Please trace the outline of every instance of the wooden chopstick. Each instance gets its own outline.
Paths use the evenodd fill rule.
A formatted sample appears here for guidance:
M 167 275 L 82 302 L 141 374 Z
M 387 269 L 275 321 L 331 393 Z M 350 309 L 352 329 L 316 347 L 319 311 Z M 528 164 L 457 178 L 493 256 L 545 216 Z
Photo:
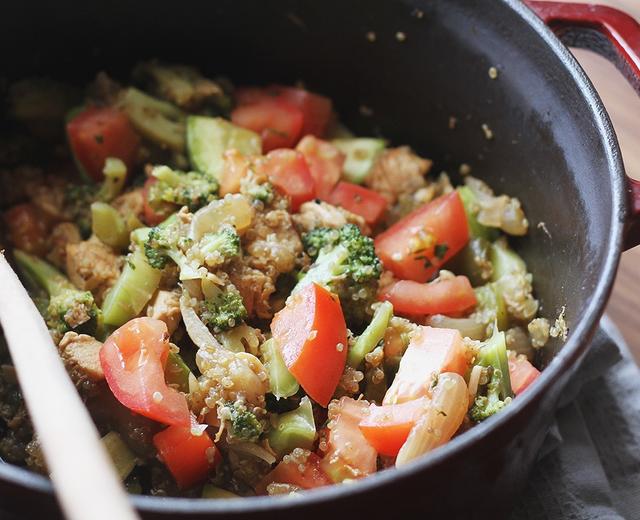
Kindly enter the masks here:
M 6 260 L 4 252 L 0 251 L 0 320 L 18 377 L 24 399 L 37 434 L 50 472 L 50 476 L 64 514 L 69 520 L 126 520 L 139 518 L 132 508 L 95 427 L 66 371 L 44 322 L 28 294 Z

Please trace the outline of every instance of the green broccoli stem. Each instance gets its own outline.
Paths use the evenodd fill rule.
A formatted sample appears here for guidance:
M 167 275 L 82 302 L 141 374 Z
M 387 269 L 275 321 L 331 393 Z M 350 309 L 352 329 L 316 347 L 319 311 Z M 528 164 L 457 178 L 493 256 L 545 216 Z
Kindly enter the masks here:
M 280 457 L 292 452 L 295 448 L 312 449 L 316 436 L 316 430 L 311 402 L 306 395 L 301 401 L 297 409 L 278 415 L 273 422 L 273 427 L 269 432 L 268 437 L 269 445 L 276 453 Z
M 499 332 L 496 326 L 492 335 L 480 348 L 476 362 L 476 364 L 485 367 L 492 367 L 495 374 L 501 377 L 497 388 L 499 396 L 502 400 L 513 396 L 510 380 L 508 359 L 505 336 L 505 332 Z M 499 370 L 499 374 L 495 373 Z
M 477 219 L 478 207 L 476 195 L 473 192 L 468 186 L 461 186 L 455 189 L 458 193 L 463 204 L 469 228 L 470 234 L 472 237 L 481 238 L 490 241 L 494 240 L 497 235 L 497 231 L 481 224 Z
M 20 270 L 26 272 L 28 276 L 47 292 L 50 297 L 60 296 L 64 291 L 71 290 L 79 291 L 70 281 L 70 280 L 54 267 L 47 262 L 37 257 L 20 250 L 14 249 L 13 254 Z
M 125 183 L 127 175 L 127 167 L 121 159 L 112 157 L 108 157 L 105 162 L 105 165 L 103 169 L 104 179 L 98 191 L 96 198 L 98 201 L 109 202 L 118 196 L 121 192 Z
M 124 219 L 116 209 L 108 203 L 102 202 L 95 202 L 91 204 L 91 211 L 92 231 L 103 243 L 119 251 L 125 250 L 129 243 L 129 234 Z
M 277 399 L 286 398 L 295 395 L 299 389 L 299 385 L 296 379 L 289 371 L 283 359 L 279 348 L 274 339 L 272 338 L 263 343 L 260 349 L 263 363 L 267 372 L 269 380 L 270 391 Z
M 496 240 L 491 246 L 489 253 L 489 257 L 493 268 L 492 281 L 497 281 L 505 276 L 518 273 L 526 273 L 526 265 L 524 261 L 516 252 L 509 248 L 506 240 Z
M 356 368 L 364 361 L 366 355 L 375 349 L 377 345 L 383 338 L 390 319 L 393 315 L 393 306 L 389 301 L 382 302 L 375 310 L 373 317 L 369 325 L 356 340 L 353 346 L 349 350 L 347 358 L 347 362 L 351 367 Z

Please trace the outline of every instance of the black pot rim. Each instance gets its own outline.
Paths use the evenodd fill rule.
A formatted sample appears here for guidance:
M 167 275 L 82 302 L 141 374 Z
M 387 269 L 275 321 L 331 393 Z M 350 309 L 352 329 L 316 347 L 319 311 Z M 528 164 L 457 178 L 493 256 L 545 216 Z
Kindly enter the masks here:
M 195 498 L 156 497 L 135 495 L 131 497 L 132 503 L 142 512 L 169 514 L 190 514 L 195 515 L 212 514 L 255 513 L 310 506 L 314 504 L 381 489 L 391 480 L 410 478 L 442 463 L 455 453 L 468 449 L 481 438 L 502 427 L 558 380 L 571 364 L 579 361 L 588 348 L 590 339 L 597 325 L 611 290 L 623 245 L 624 222 L 628 213 L 626 194 L 626 178 L 617 139 L 609 117 L 599 96 L 586 74 L 570 52 L 544 23 L 519 0 L 500 0 L 504 8 L 512 10 L 531 27 L 567 69 L 582 94 L 603 142 L 607 143 L 606 151 L 613 198 L 611 220 L 612 226 L 604 266 L 590 302 L 572 331 L 566 343 L 526 394 L 518 398 L 503 412 L 476 426 L 433 452 L 427 457 L 401 468 L 380 472 L 348 485 L 335 485 L 312 490 L 293 497 L 251 497 L 223 500 L 211 500 Z M 40 493 L 53 494 L 53 488 L 48 478 L 10 464 L 0 464 L 0 480 Z

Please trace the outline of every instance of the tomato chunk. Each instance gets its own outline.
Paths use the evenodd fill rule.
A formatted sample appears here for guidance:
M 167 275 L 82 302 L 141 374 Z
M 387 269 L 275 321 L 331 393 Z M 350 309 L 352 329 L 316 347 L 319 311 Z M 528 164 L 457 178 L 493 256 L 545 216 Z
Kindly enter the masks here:
M 383 288 L 380 294 L 380 299 L 390 301 L 393 305 L 394 310 L 399 313 L 413 315 L 458 313 L 468 310 L 477 304 L 477 298 L 467 276 L 457 276 L 454 278 L 441 280 L 427 284 L 408 280 L 397 281 Z
M 327 485 L 332 483 L 320 467 L 320 459 L 315 453 L 309 453 L 301 460 L 295 460 L 289 456 L 281 462 L 259 482 L 255 489 L 256 493 L 262 495 L 267 494 L 267 489 L 268 485 L 273 483 L 288 484 L 303 489 L 310 489 Z
M 288 369 L 309 396 L 323 406 L 327 406 L 338 384 L 345 365 L 347 353 L 347 330 L 339 299 L 321 286 L 313 283 L 291 297 L 284 308 L 275 315 L 271 325 L 271 331 L 281 351 L 283 359 Z
M 459 330 L 421 326 L 413 333 L 408 347 L 401 359 L 399 369 L 390 387 L 384 397 L 383 404 L 393 404 L 402 403 L 429 395 L 429 391 L 433 384 L 436 376 L 445 372 L 454 372 L 464 377 L 469 365 L 469 360 Z
M 121 404 L 133 411 L 164 424 L 190 426 L 190 415 L 185 395 L 167 385 L 164 378 L 164 371 L 169 351 L 169 336 L 166 324 L 162 321 L 151 318 L 144 317 L 131 320 L 111 334 L 100 349 L 100 362 L 110 389 Z
M 398 278 L 424 282 L 430 279 L 439 267 L 461 250 L 468 241 L 469 231 L 465 212 L 459 194 L 455 191 L 442 196 L 412 212 L 375 238 L 376 252 L 386 268 L 392 271 Z
M 316 196 L 324 200 L 328 198 L 332 190 L 340 178 L 346 156 L 330 143 L 317 138 L 311 135 L 306 135 L 298 144 L 296 149 L 303 154 L 308 165 L 315 184 Z
M 381 455 L 396 456 L 407 438 L 412 428 L 419 417 L 424 414 L 430 403 L 429 398 L 422 398 L 400 404 L 378 406 L 372 403 L 368 413 L 359 424 L 360 429 L 367 440 Z
M 385 212 L 387 207 L 387 199 L 373 190 L 351 183 L 342 181 L 338 183 L 334 190 L 331 193 L 327 201 L 334 205 L 339 206 L 355 214 L 362 216 L 369 225 L 374 225 L 381 219 Z
M 279 149 L 269 153 L 261 160 L 256 163 L 258 170 L 264 173 L 278 191 L 289 198 L 291 202 L 291 211 L 296 212 L 302 203 L 311 200 L 315 197 L 315 184 L 303 155 L 295 150 Z
M 212 440 L 206 431 L 201 431 L 200 427 L 192 416 L 193 423 L 188 426 L 171 426 L 153 436 L 153 442 L 161 459 L 170 471 L 176 482 L 181 489 L 186 489 L 204 480 L 210 472 L 221 460 L 221 456 Z
M 34 205 L 27 203 L 14 206 L 5 212 L 3 216 L 8 233 L 8 237 L 12 245 L 17 248 L 36 255 L 42 255 L 46 253 L 47 249 L 47 242 L 49 230 L 49 222 L 38 210 Z
M 300 138 L 303 125 L 303 114 L 301 110 L 277 98 L 271 97 L 265 97 L 254 103 L 239 106 L 232 111 L 231 116 L 232 122 L 241 127 L 249 129 L 259 134 L 262 139 L 262 148 L 264 153 L 279 148 L 292 148 Z
M 512 389 L 515 395 L 518 395 L 528 388 L 537 378 L 540 374 L 540 371 L 529 362 L 525 356 L 509 355 L 509 372 Z
M 84 110 L 67 123 L 67 132 L 71 148 L 77 161 L 87 175 L 95 181 L 103 180 L 103 168 L 108 157 L 116 157 L 123 160 L 129 172 L 135 163 L 140 143 L 140 139 L 126 115 L 113 107 L 97 107 L 91 106 Z
M 362 400 L 355 400 L 349 397 L 343 397 L 337 402 L 333 402 L 329 410 L 330 427 L 327 442 L 327 451 L 321 463 L 321 467 L 333 482 L 340 482 L 348 478 L 350 479 L 364 477 L 376 471 L 377 453 L 375 449 L 367 440 L 360 429 L 359 424 L 367 416 L 369 409 L 369 402 Z

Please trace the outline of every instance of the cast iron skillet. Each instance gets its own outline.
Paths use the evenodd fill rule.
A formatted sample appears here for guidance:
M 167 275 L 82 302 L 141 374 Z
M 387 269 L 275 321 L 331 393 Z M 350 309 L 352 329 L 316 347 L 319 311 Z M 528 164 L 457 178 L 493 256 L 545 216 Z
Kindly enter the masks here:
M 199 518 L 219 515 L 228 518 L 298 518 L 306 514 L 338 514 L 339 518 L 421 514 L 478 517 L 491 513 L 495 519 L 506 513 L 526 477 L 548 427 L 559 394 L 582 360 L 609 294 L 621 250 L 640 242 L 640 190 L 626 180 L 616 138 L 602 103 L 581 68 L 556 36 L 518 0 L 401 0 L 245 1 L 221 0 L 168 2 L 111 0 L 77 3 L 70 0 L 42 3 L 26 0 L 3 4 L 0 25 L 1 71 L 11 79 L 42 73 L 84 84 L 102 67 L 122 79 L 135 61 L 156 56 L 177 63 L 192 63 L 213 74 L 224 72 L 238 83 L 305 81 L 308 86 L 333 98 L 342 117 L 358 134 L 380 133 L 396 144 L 407 143 L 436 162 L 437 167 L 454 173 L 461 162 L 472 163 L 475 173 L 503 192 L 519 196 L 532 223 L 530 236 L 515 244 L 533 272 L 543 316 L 554 317 L 564 305 L 571 335 L 561 351 L 555 344 L 542 362 L 547 367 L 538 381 L 505 411 L 457 438 L 419 462 L 396 471 L 384 471 L 355 484 L 320 489 L 298 497 L 260 498 L 220 501 L 135 497 L 134 502 L 147 518 Z M 640 29 L 630 18 L 609 9 L 562 8 L 555 6 L 540 10 L 570 43 L 589 47 L 619 59 L 628 75 L 640 73 L 639 60 L 631 54 L 640 51 Z M 13 511 L 50 518 L 59 514 L 47 480 L 16 467 L 0 464 L 0 501 Z M 489 125 L 495 137 L 487 141 L 480 125 Z M 491 80 L 487 72 L 492 65 L 499 70 L 498 80 Z M 371 30 L 378 36 L 373 44 L 365 36 Z M 449 129 L 450 117 L 456 117 L 455 129 Z M 611 45 L 604 34 L 619 38 Z

